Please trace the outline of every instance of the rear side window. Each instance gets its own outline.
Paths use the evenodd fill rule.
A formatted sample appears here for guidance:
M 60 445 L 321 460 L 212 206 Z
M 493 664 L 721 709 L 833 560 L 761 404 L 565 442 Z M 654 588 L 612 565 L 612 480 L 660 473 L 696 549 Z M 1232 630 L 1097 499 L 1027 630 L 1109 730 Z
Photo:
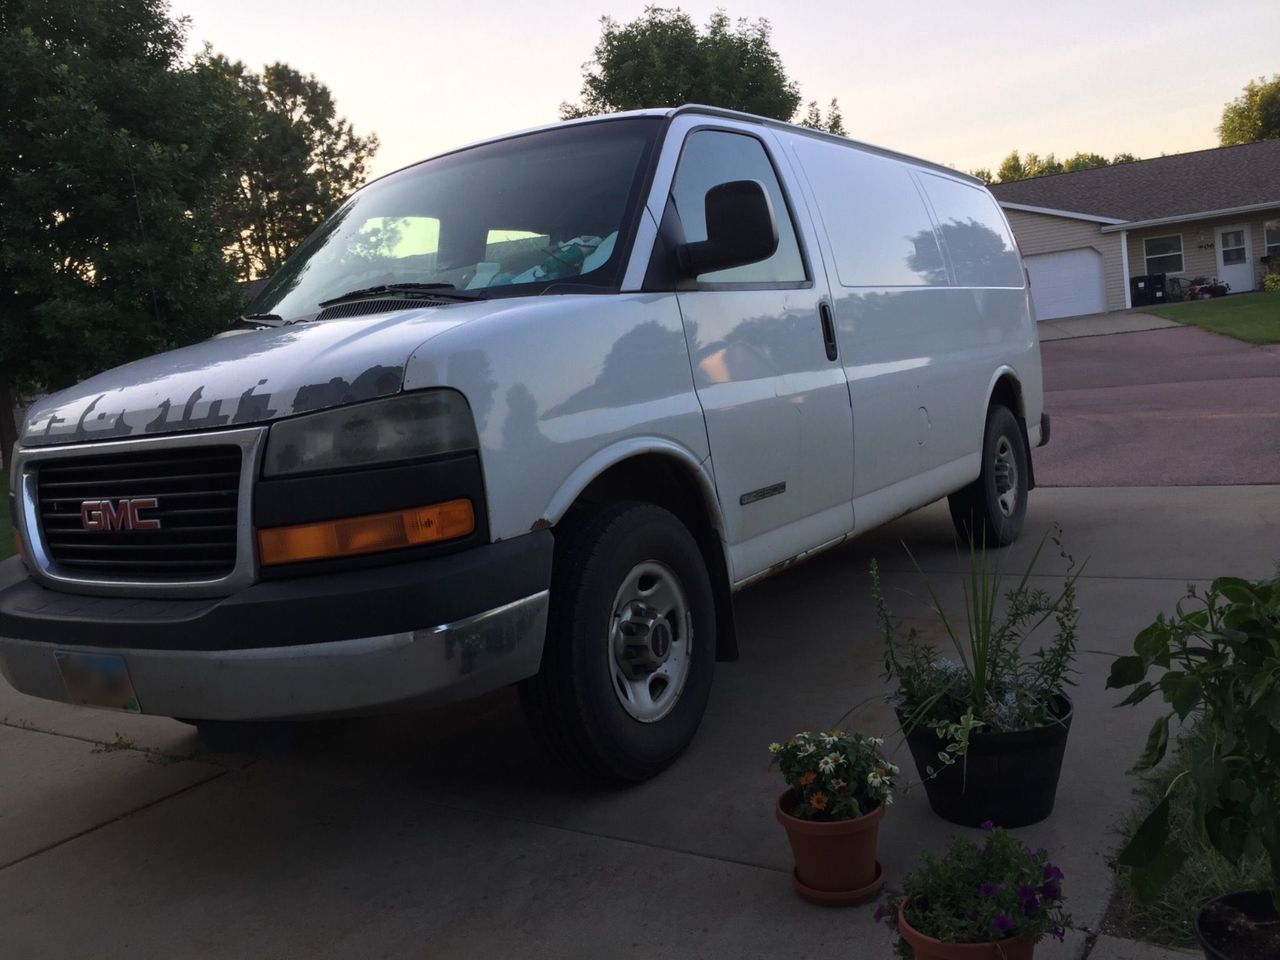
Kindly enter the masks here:
M 957 285 L 969 287 L 1023 287 L 1023 276 L 1014 242 L 1004 219 L 990 194 L 981 188 L 932 174 L 922 174 L 920 178 L 938 220 L 940 233 L 955 272 Z
M 846 287 L 948 285 L 949 278 L 928 211 L 906 165 L 809 136 L 794 139 L 796 153 L 813 190 L 833 253 L 839 282 Z
M 760 262 L 700 275 L 697 281 L 715 283 L 800 283 L 808 280 L 787 204 L 770 161 L 760 141 L 751 136 L 714 130 L 694 131 L 686 140 L 671 191 L 687 242 L 706 240 L 705 199 L 708 191 L 719 184 L 740 180 L 757 180 L 764 186 L 770 197 L 777 222 L 779 243 L 773 256 Z

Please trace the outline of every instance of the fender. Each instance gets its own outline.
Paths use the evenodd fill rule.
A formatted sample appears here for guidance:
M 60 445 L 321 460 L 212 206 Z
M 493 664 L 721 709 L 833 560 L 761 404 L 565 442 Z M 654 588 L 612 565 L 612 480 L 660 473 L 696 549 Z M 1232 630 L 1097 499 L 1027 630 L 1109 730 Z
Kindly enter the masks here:
M 996 385 L 1001 378 L 1007 375 L 1013 379 L 1018 388 L 1018 409 L 1013 410 L 1021 428 L 1022 436 L 1027 455 L 1028 477 L 1028 489 L 1035 489 L 1036 485 L 1032 449 L 1040 444 L 1041 427 L 1039 422 L 1032 427 L 1028 425 L 1026 419 L 1025 402 L 1022 396 L 1022 380 L 1015 369 L 1006 363 L 996 369 L 989 381 L 986 394 L 987 406 L 990 405 Z M 1031 432 L 1034 428 L 1035 442 L 1032 441 Z
M 594 479 L 616 464 L 642 454 L 656 453 L 672 457 L 688 468 L 696 480 L 713 527 L 722 537 L 724 528 L 709 457 L 701 461 L 686 447 L 668 439 L 648 436 L 638 436 L 624 439 L 599 450 L 573 470 L 552 496 L 543 510 L 536 526 L 553 525 L 559 521 L 582 492 Z

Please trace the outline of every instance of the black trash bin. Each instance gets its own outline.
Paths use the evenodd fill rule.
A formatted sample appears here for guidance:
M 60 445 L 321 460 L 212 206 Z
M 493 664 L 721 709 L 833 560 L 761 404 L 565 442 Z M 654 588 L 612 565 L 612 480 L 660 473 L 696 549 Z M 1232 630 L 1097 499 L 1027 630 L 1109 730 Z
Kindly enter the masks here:
M 1131 303 L 1133 307 L 1156 305 L 1166 303 L 1166 275 L 1162 274 L 1133 276 L 1130 280 Z

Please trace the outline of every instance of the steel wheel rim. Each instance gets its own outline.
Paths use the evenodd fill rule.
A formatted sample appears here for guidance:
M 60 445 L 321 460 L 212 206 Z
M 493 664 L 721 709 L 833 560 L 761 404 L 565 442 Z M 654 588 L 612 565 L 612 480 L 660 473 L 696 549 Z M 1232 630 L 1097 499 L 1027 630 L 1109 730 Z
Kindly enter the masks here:
M 998 440 L 992 464 L 997 504 L 1004 518 L 1012 517 L 1018 505 L 1018 469 L 1012 444 L 1007 436 L 1001 435 Z
M 644 561 L 634 566 L 624 578 L 615 598 L 610 626 L 610 670 L 612 686 L 620 704 L 630 717 L 642 723 L 657 722 L 669 714 L 678 701 L 688 677 L 691 662 L 692 622 L 688 600 L 680 581 L 669 567 L 657 561 Z

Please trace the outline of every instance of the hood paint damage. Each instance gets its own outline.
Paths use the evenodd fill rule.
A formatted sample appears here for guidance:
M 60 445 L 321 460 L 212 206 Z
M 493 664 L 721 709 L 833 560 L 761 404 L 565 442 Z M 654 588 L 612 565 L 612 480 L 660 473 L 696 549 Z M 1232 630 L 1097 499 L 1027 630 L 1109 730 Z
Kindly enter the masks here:
M 23 446 L 77 443 L 253 424 L 395 394 L 402 388 L 405 364 L 416 348 L 456 325 L 514 306 L 512 300 L 431 307 L 414 307 L 383 316 L 307 323 L 227 335 L 121 366 L 36 402 L 27 412 L 20 441 Z

